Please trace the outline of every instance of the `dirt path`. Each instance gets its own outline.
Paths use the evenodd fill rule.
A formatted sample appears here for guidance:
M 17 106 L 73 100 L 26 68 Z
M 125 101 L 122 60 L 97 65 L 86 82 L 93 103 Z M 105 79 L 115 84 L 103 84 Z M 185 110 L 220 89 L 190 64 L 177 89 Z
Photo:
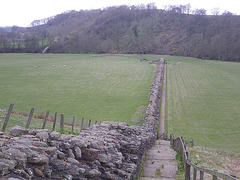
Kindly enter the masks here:
M 163 139 L 164 136 L 162 135 L 166 132 L 164 131 L 165 125 L 164 126 L 165 122 L 165 93 L 166 77 L 166 65 L 165 63 L 164 70 L 164 77 L 162 89 L 161 105 L 160 120 L 160 124 L 159 135 L 160 139 Z
M 156 143 L 147 153 L 146 159 L 144 163 L 144 177 L 142 177 L 138 180 L 175 180 L 175 179 L 177 172 L 177 163 L 175 160 L 176 156 L 176 152 L 171 148 L 170 147 L 170 141 L 161 140 L 157 140 Z

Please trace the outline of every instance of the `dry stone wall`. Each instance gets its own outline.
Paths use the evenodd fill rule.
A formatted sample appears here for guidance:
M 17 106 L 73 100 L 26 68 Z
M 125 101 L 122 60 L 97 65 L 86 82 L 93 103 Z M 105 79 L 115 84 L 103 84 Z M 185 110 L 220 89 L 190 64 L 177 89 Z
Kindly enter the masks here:
M 162 86 L 164 69 L 164 60 L 162 57 L 158 62 L 158 67 L 155 78 L 154 82 L 151 89 L 151 95 L 149 100 L 149 104 L 147 108 L 146 114 L 145 121 L 142 126 L 146 132 L 150 132 L 154 134 L 154 137 L 157 137 L 158 133 L 159 116 L 160 110 L 161 94 L 162 90 Z
M 160 99 L 164 60 L 160 59 L 154 83 L 151 90 L 151 95 L 146 113 L 146 119 L 142 127 L 134 126 L 130 126 L 125 123 L 119 122 L 104 122 L 95 125 L 86 130 L 82 131 L 79 136 L 61 134 L 57 132 L 50 132 L 46 129 L 38 130 L 31 130 L 18 126 L 13 127 L 8 135 L 0 132 L 0 179 L 22 180 L 23 179 L 87 179 L 92 180 L 111 179 L 116 180 L 137 179 L 139 172 L 143 156 L 146 150 L 152 146 L 157 136 L 157 132 L 159 113 Z

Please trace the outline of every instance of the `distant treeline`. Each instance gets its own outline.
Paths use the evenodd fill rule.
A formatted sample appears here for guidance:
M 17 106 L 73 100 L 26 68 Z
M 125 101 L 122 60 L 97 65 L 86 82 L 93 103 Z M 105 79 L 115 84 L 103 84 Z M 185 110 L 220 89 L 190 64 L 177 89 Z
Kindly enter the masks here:
M 157 9 L 154 3 L 149 5 L 127 6 L 120 6 L 110 7 L 103 9 L 92 10 L 70 11 L 57 15 L 53 17 L 40 20 L 36 20 L 32 22 L 31 27 L 23 28 L 14 26 L 10 29 L 0 29 L 0 52 L 41 52 L 46 46 L 50 46 L 48 51 L 52 53 L 141 53 L 146 54 L 150 53 L 157 54 L 188 56 L 206 59 L 214 59 L 228 61 L 240 61 L 240 17 L 228 12 L 224 12 L 221 16 L 216 8 L 212 15 L 206 15 L 206 10 L 202 9 L 191 10 L 191 4 L 175 6 L 169 6 L 164 9 Z

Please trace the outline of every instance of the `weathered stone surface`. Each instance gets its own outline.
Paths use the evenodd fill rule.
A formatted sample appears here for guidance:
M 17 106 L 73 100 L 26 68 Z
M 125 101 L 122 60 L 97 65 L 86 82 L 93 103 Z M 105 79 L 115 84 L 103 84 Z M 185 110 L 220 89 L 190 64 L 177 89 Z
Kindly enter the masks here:
M 31 141 L 31 143 L 33 146 L 40 147 L 48 147 L 48 146 L 45 142 L 35 141 Z
M 133 174 L 136 172 L 136 168 L 137 168 L 136 164 L 130 163 L 123 163 L 122 165 L 122 169 L 126 172 Z
M 75 160 L 77 159 L 71 158 L 67 158 L 67 161 L 72 164 L 79 164 L 79 161 Z
M 117 166 L 116 167 L 120 168 L 122 164 L 123 158 L 123 156 L 121 152 L 119 152 L 113 155 L 112 154 L 112 159 L 113 163 Z
M 65 141 L 67 141 L 76 136 L 70 134 L 66 135 L 67 134 L 62 134 L 60 138 L 60 140 Z
M 67 165 L 67 162 L 61 160 L 55 159 L 57 160 L 52 161 L 53 166 L 59 171 L 63 171 Z
M 30 140 L 28 139 L 16 137 L 17 138 L 12 138 L 12 141 L 13 139 L 16 143 L 23 144 L 29 146 L 33 145 L 32 144 Z
M 79 147 L 75 147 L 75 155 L 76 159 L 79 159 L 77 160 L 81 159 L 82 155 L 81 149 Z
M 75 158 L 75 156 L 70 148 L 69 150 L 68 148 L 68 154 L 70 158 Z
M 100 152 L 99 150 L 95 149 L 90 149 L 86 148 L 82 150 L 82 155 L 85 160 L 89 161 L 93 161 L 97 159 L 98 155 Z
M 14 127 L 10 129 L 10 135 L 15 136 L 20 136 L 24 134 L 27 134 L 29 130 L 23 127 L 17 125 L 15 126 Z
M 85 169 L 83 168 L 79 168 L 79 172 L 82 174 L 86 173 L 85 172 Z
M 47 131 L 43 131 L 41 132 L 37 132 L 36 135 L 41 141 L 47 142 L 47 141 L 49 137 L 49 133 Z
M 56 153 L 57 152 L 57 148 L 55 147 L 47 147 L 45 150 L 45 151 L 48 155 L 52 155 Z
M 34 173 L 32 169 L 30 168 L 26 168 L 25 170 L 28 175 L 32 178 L 34 175 Z
M 45 153 L 45 152 L 47 148 L 48 147 L 39 147 L 31 145 L 32 146 L 29 146 L 31 150 L 35 151 L 39 153 Z
M 49 163 L 49 159 L 46 155 L 42 154 L 35 153 L 33 156 L 27 159 L 28 162 L 34 164 L 41 165 L 48 164 Z
M 58 140 L 56 141 L 60 140 L 61 134 L 55 131 L 54 131 L 50 133 L 50 139 L 54 140 Z
M 57 155 L 59 159 L 64 159 L 65 158 L 65 154 L 62 152 L 58 150 L 57 151 Z
M 33 153 L 30 147 L 26 145 L 22 144 L 14 143 L 11 144 L 10 143 L 8 147 L 10 147 L 14 149 L 18 149 L 19 150 L 27 155 L 27 157 L 31 157 L 33 154 Z
M 14 169 L 16 165 L 16 164 L 14 160 L 2 159 L 1 158 L 0 165 L 0 170 L 2 175 L 7 175 L 9 172 L 10 171 Z
M 70 142 L 72 147 L 76 146 L 80 148 L 86 148 L 87 146 L 86 142 L 85 142 L 81 139 L 84 139 L 80 136 L 76 136 L 76 137 L 71 138 L 69 142 Z
M 15 169 L 13 172 L 16 174 L 20 175 L 19 176 L 24 178 L 25 179 L 30 179 L 31 177 L 28 173 L 21 169 Z
M 69 147 L 71 147 L 69 143 L 65 142 L 63 144 L 65 149 L 67 149 L 67 150 L 71 148 Z
M 17 149 L 11 148 L 7 149 L 9 148 L 4 149 L 6 148 L 2 149 L 3 154 L 5 154 L 9 156 L 9 157 L 17 162 L 17 166 L 25 168 L 26 166 L 27 159 L 27 155 L 19 150 Z
M 6 140 L 4 139 L 0 139 L 0 146 L 4 146 L 6 142 Z
M 49 146 L 53 146 L 54 147 L 59 148 L 59 147 L 61 143 L 61 141 L 51 140 L 48 142 Z
M 85 174 L 85 176 L 88 178 L 95 178 L 100 176 L 101 174 L 101 172 L 95 169 L 94 169 L 87 171 Z
M 104 142 L 102 141 L 97 140 L 93 140 L 90 144 L 90 147 L 96 149 L 102 149 L 103 145 L 104 147 Z
M 26 139 L 32 141 L 40 141 L 40 139 L 35 136 L 30 134 L 25 134 L 27 135 L 23 135 L 22 134 L 21 139 Z
M 34 168 L 34 173 L 35 171 L 36 176 L 43 178 L 46 176 L 44 174 L 40 168 Z
M 78 176 L 80 172 L 79 167 L 75 165 L 71 164 L 73 165 L 69 166 L 69 168 L 67 170 L 68 174 L 71 174 L 73 176 Z
M 132 179 L 131 177 L 133 176 L 131 174 L 126 172 L 122 170 L 117 169 L 119 170 L 117 170 L 119 177 L 121 177 L 125 179 L 129 179 L 127 180 Z
M 104 176 L 103 174 L 103 179 L 111 179 L 109 180 L 115 179 L 113 180 L 118 179 L 117 175 L 113 174 L 109 172 L 105 172 Z
M 97 160 L 98 158 L 98 161 L 102 163 L 106 163 L 110 162 L 111 158 L 112 157 L 105 154 L 99 154 Z

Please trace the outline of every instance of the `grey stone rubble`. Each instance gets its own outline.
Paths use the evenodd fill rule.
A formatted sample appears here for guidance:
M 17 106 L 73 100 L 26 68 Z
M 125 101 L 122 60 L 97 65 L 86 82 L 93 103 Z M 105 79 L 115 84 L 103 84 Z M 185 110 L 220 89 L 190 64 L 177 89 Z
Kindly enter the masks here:
M 0 179 L 13 179 L 17 180 L 28 179 L 85 179 L 93 180 L 110 179 L 116 180 L 137 179 L 140 169 L 140 165 L 145 151 L 152 146 L 157 138 L 157 131 L 159 114 L 160 98 L 164 60 L 160 59 L 154 83 L 151 89 L 151 95 L 149 101 L 149 105 L 146 112 L 146 119 L 142 127 L 130 126 L 125 123 L 119 122 L 104 122 L 94 125 L 88 129 L 81 132 L 79 136 L 61 134 L 57 132 L 50 132 L 46 129 L 36 130 L 31 130 L 18 126 L 12 128 L 9 135 L 0 132 Z

